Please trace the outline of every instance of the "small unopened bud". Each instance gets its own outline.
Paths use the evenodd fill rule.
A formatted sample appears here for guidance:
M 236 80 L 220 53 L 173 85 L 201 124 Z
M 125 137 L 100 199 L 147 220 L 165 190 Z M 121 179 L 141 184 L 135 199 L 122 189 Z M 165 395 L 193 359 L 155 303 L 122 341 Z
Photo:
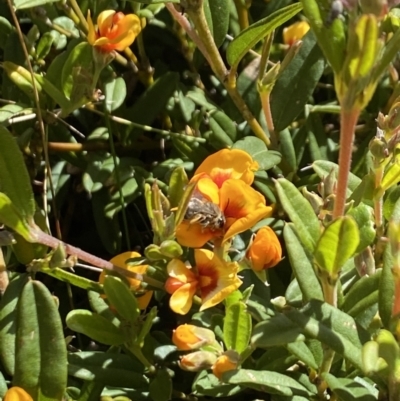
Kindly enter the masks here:
M 159 248 L 161 253 L 165 256 L 169 258 L 179 258 L 183 253 L 182 247 L 175 241 L 171 240 L 166 240 L 161 243 L 160 248 Z
M 184 351 L 197 349 L 203 346 L 212 344 L 216 341 L 214 333 L 211 330 L 204 328 L 188 324 L 184 324 L 177 327 L 177 329 L 173 331 L 172 341 L 179 349 Z
M 207 351 L 197 351 L 186 355 L 182 357 L 179 364 L 182 369 L 187 371 L 196 372 L 209 369 L 213 366 L 217 359 L 217 356 L 211 352 Z
M 231 350 L 226 352 L 218 358 L 212 367 L 212 372 L 220 381 L 222 378 L 223 373 L 237 369 L 240 358 L 238 353 L 234 351 Z

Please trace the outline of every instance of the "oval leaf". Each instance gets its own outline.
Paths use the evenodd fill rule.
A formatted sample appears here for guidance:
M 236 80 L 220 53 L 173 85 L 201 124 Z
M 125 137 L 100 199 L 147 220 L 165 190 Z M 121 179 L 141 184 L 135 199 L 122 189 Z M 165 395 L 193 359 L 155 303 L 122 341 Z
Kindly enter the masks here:
M 128 287 L 120 278 L 110 275 L 106 275 L 103 286 L 104 286 L 104 290 L 108 300 L 112 306 L 116 309 L 117 313 L 124 319 L 134 324 L 140 314 L 140 312 L 137 300 Z
M 328 226 L 323 233 L 316 247 L 314 255 L 314 259 L 317 265 L 322 269 L 326 271 L 330 274 L 337 274 L 341 269 L 349 258 L 354 255 L 360 241 L 360 236 L 357 224 L 353 218 L 349 216 L 345 216 L 337 219 Z
M 122 345 L 125 341 L 125 337 L 121 331 L 107 319 L 99 315 L 93 313 L 87 310 L 74 310 L 67 315 L 66 321 L 67 325 L 71 330 L 84 334 L 94 340 L 107 345 Z
M 251 315 L 247 312 L 246 307 L 242 302 L 238 302 L 229 306 L 226 311 L 226 316 L 225 316 L 223 329 L 224 341 L 227 349 L 234 350 L 240 354 L 247 348 L 250 339 L 252 327 L 251 322 Z
M 310 203 L 306 200 L 295 186 L 289 181 L 283 178 L 282 178 L 275 181 L 276 189 L 283 208 L 293 223 L 299 237 L 303 244 L 309 251 L 313 251 L 316 243 L 317 243 L 320 233 L 320 223 Z
M 17 320 L 15 374 L 13 378 L 13 385 L 21 387 L 31 394 L 34 399 L 59 400 L 63 398 L 67 382 L 67 355 L 62 322 L 54 299 L 45 285 L 37 281 L 28 281 L 24 287 L 17 305 Z
M 229 45 L 227 51 L 227 60 L 230 66 L 237 65 L 247 52 L 258 42 L 270 33 L 276 28 L 284 23 L 301 11 L 302 7 L 301 3 L 296 3 L 283 8 L 260 20 L 241 32 Z

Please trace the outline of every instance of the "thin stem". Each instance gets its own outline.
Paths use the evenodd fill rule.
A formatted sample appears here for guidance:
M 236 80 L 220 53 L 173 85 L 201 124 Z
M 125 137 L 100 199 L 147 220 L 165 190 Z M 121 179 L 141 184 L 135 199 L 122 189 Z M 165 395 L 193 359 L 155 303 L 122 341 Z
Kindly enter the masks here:
M 112 132 L 112 129 L 110 121 L 109 114 L 106 107 L 106 103 L 104 102 L 105 117 L 106 125 L 108 130 L 109 138 L 109 142 L 111 154 L 113 159 L 115 176 L 119 194 L 119 201 L 120 201 L 123 223 L 125 234 L 127 246 L 129 250 L 131 247 L 129 235 L 128 225 L 127 221 L 126 210 L 124 206 L 124 196 L 122 190 L 119 168 L 119 163 L 117 158 L 114 144 L 114 140 Z
M 267 146 L 270 144 L 270 140 L 256 119 L 239 93 L 236 87 L 236 80 L 228 79 L 228 72 L 222 59 L 209 28 L 207 22 L 204 12 L 202 1 L 196 3 L 196 7 L 190 8 L 186 11 L 197 29 L 198 37 L 201 38 L 202 46 L 198 48 L 206 58 L 215 74 L 224 85 L 226 90 L 246 121 L 250 126 L 256 136 L 265 142 Z
M 85 35 L 88 31 L 88 25 L 86 20 L 76 0 L 69 0 L 69 2 L 72 8 L 79 19 L 81 27 L 83 28 Z
M 58 237 L 61 237 L 61 232 L 59 227 L 59 223 L 57 209 L 55 201 L 55 194 L 52 180 L 47 143 L 47 136 L 44 124 L 38 90 L 34 73 L 30 58 L 19 22 L 17 17 L 11 0 L 7 0 L 8 5 L 15 25 L 28 69 L 31 75 L 31 79 L 33 88 L 33 93 L 37 116 L 41 137 L 45 162 L 45 176 L 47 177 L 52 195 L 52 201 L 55 217 L 57 233 Z M 46 222 L 48 219 L 47 196 L 47 180 L 45 180 L 43 189 L 44 193 L 43 199 L 44 203 L 44 210 L 46 217 Z
M 163 289 L 164 287 L 163 283 L 148 276 L 133 272 L 128 270 L 114 265 L 110 262 L 82 250 L 59 240 L 49 235 L 42 231 L 37 227 L 31 227 L 30 230 L 31 230 L 30 234 L 32 235 L 36 242 L 50 247 L 56 249 L 60 246 L 64 246 L 65 250 L 68 255 L 72 255 L 92 265 L 104 269 L 102 270 L 114 271 L 124 276 L 133 278 L 147 283 L 156 288 Z
M 248 11 L 247 7 L 243 4 L 243 0 L 234 0 L 236 11 L 237 9 L 238 18 L 240 29 L 241 31 L 247 28 L 249 25 Z
M 352 150 L 353 146 L 355 127 L 360 113 L 360 109 L 354 109 L 348 110 L 342 109 L 341 114 L 341 127 L 340 140 L 339 161 L 339 165 L 337 186 L 335 204 L 334 206 L 333 219 L 343 215 L 345 210 L 346 194 L 349 174 L 351 167 Z
M 267 126 L 270 136 L 271 144 L 271 148 L 276 149 L 277 149 L 278 141 L 275 132 L 274 124 L 271 111 L 270 100 L 270 96 L 271 92 L 269 91 L 261 91 L 260 93 L 259 91 L 260 98 L 262 105 L 262 107 L 266 121 Z

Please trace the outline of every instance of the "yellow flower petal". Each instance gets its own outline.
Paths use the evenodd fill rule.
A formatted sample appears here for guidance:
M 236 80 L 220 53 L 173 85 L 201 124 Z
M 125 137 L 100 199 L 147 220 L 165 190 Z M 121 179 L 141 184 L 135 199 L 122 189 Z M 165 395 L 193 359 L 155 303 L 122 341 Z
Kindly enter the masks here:
M 87 38 L 88 42 L 90 45 L 94 45 L 95 41 L 97 37 L 96 32 L 91 16 L 90 10 L 88 10 L 87 18 L 88 30 Z
M 171 295 L 169 304 L 172 311 L 178 314 L 184 315 L 188 313 L 192 305 L 192 299 L 196 292 L 197 288 L 197 282 L 192 282 L 183 285 L 178 289 Z
M 202 302 L 201 311 L 216 305 L 224 300 L 227 296 L 238 288 L 239 288 L 242 283 L 236 274 L 238 269 L 238 266 L 236 262 L 228 263 L 222 260 L 211 251 L 204 249 L 195 249 L 195 255 L 196 267 L 198 271 L 199 279 L 199 286 Z
M 140 20 L 138 16 L 134 14 L 128 14 L 123 17 L 118 23 L 117 36 L 118 36 L 125 32 L 129 32 L 131 31 L 135 36 L 135 37 L 140 33 L 141 29 L 141 25 Z
M 196 171 L 195 174 L 204 173 L 208 174 L 217 185 L 218 187 L 222 186 L 223 182 L 230 178 L 239 179 L 248 184 L 252 183 L 254 179 L 254 171 L 258 171 L 258 163 L 254 161 L 248 153 L 239 149 L 224 149 L 213 154 L 206 158 Z
M 13 386 L 6 393 L 4 397 L 4 401 L 33 401 L 32 397 L 22 388 L 21 387 Z
M 113 10 L 105 10 L 99 14 L 97 20 L 97 24 L 100 36 L 107 36 L 109 31 L 112 26 L 113 22 L 113 17 L 117 11 Z
M 293 44 L 297 41 L 301 39 L 308 31 L 310 28 L 309 24 L 305 21 L 301 21 L 293 24 L 283 29 L 283 42 L 286 44 L 291 46 Z
M 235 235 L 251 228 L 261 219 L 272 215 L 273 208 L 265 205 L 265 198 L 258 192 L 251 187 L 240 180 L 228 179 L 222 186 L 220 192 L 220 207 L 224 212 L 227 222 L 226 227 L 228 227 L 223 239 L 223 243 Z
M 215 237 L 222 236 L 222 232 L 214 231 L 207 228 L 203 228 L 199 223 L 191 223 L 187 221 L 183 221 L 177 228 L 175 233 L 177 241 L 182 245 L 188 247 L 197 248 L 201 247 L 206 243 Z
M 173 259 L 168 263 L 167 267 L 167 271 L 169 276 L 177 279 L 183 283 L 184 283 L 190 282 L 196 280 L 196 276 L 181 260 L 177 259 Z
M 193 177 L 194 178 L 190 181 L 194 183 L 197 179 L 197 183 L 195 191 L 197 191 L 209 201 L 219 205 L 220 201 L 219 196 L 219 188 L 212 179 L 208 176 L 204 174 L 200 174 Z
M 223 373 L 233 370 L 237 369 L 238 365 L 238 360 L 231 359 L 228 355 L 221 355 L 216 361 L 212 367 L 212 371 L 215 376 L 220 380 L 221 380 Z
M 125 32 L 119 36 L 114 39 L 111 39 L 109 42 L 113 50 L 121 51 L 125 50 L 128 47 L 133 43 L 137 36 L 133 31 L 127 31 L 129 32 Z

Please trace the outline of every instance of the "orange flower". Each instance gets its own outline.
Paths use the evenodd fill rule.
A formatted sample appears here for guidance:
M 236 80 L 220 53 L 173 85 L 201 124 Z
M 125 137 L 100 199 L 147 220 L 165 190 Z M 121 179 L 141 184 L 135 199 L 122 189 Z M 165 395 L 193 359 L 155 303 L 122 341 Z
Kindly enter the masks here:
M 200 296 L 202 303 L 200 311 L 214 306 L 222 301 L 242 284 L 241 280 L 237 276 L 238 266 L 236 262 L 225 262 L 212 252 L 205 249 L 195 249 L 195 269 L 188 267 L 180 260 L 174 259 L 169 262 L 167 269 L 169 276 L 165 284 L 166 291 L 171 294 L 170 303 L 170 308 L 176 313 L 184 315 L 189 312 L 193 301 L 193 297 L 196 293 Z
M 222 238 L 222 242 L 225 242 L 234 236 L 249 229 L 262 219 L 271 215 L 273 210 L 271 206 L 266 206 L 265 198 L 241 179 L 229 178 L 222 182 L 221 174 L 218 176 L 214 175 L 220 186 L 209 176 L 204 173 L 201 177 L 197 176 L 197 184 L 196 191 L 207 200 L 217 204 L 225 216 L 226 222 L 222 229 L 211 228 L 202 226 L 200 223 L 192 223 L 185 220 L 176 228 L 176 237 L 179 243 L 184 246 L 196 248 L 203 246 L 205 243 L 213 239 Z
M 23 388 L 15 386 L 12 386 L 6 393 L 4 397 L 4 401 L 33 401 L 33 399 Z
M 310 28 L 309 24 L 305 21 L 301 21 L 293 24 L 283 29 L 283 42 L 287 45 L 291 46 L 292 45 L 299 40 L 307 33 Z
M 219 188 L 222 186 L 223 182 L 230 178 L 235 179 L 239 179 L 250 185 L 254 182 L 254 172 L 258 170 L 258 163 L 252 159 L 252 157 L 245 151 L 238 149 L 223 149 L 213 154 L 206 158 L 196 171 L 194 176 L 190 182 L 196 182 L 200 176 L 205 174 L 211 178 Z
M 117 12 L 113 10 L 106 10 L 100 13 L 97 19 L 97 27 L 94 26 L 89 9 L 87 18 L 88 28 L 88 32 L 87 39 L 90 45 L 96 47 L 105 52 L 110 52 L 114 50 L 122 51 L 131 45 L 140 32 L 141 28 L 139 17 L 133 14 L 124 15 L 122 12 Z
M 246 256 L 251 262 L 253 270 L 258 271 L 273 267 L 282 259 L 282 249 L 278 238 L 273 230 L 270 227 L 266 226 L 259 229 L 247 252 Z
M 145 274 L 147 270 L 148 265 L 130 266 L 126 264 L 126 261 L 131 258 L 141 257 L 140 253 L 134 252 L 125 252 L 114 257 L 109 261 L 114 265 L 120 267 L 139 274 Z M 142 295 L 136 295 L 139 305 L 139 309 L 146 309 L 152 297 L 153 291 L 147 291 Z M 130 284 L 130 288 L 134 291 L 140 289 L 141 281 L 133 278 L 127 277 L 127 279 Z M 104 281 L 106 274 L 105 270 L 101 272 L 99 279 L 99 283 L 102 284 Z
M 177 327 L 177 329 L 173 331 L 172 342 L 179 348 L 177 349 L 185 351 L 190 350 L 197 349 L 205 345 L 209 345 L 215 343 L 216 339 L 214 334 L 211 330 L 204 328 L 188 324 L 184 324 Z
M 237 369 L 239 360 L 238 355 L 234 355 L 237 353 L 230 351 L 228 351 L 222 355 L 218 357 L 218 358 L 212 367 L 212 371 L 215 376 L 220 380 L 221 380 L 223 373 L 233 370 Z

